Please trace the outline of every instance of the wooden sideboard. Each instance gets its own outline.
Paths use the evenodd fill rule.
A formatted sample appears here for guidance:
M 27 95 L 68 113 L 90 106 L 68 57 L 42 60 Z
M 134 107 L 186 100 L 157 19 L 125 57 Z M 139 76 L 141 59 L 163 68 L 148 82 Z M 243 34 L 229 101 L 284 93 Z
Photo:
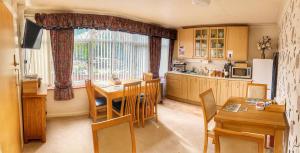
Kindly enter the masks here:
M 218 106 L 223 106 L 229 97 L 246 97 L 247 85 L 252 80 L 238 79 L 216 78 L 210 77 L 193 75 L 169 72 L 167 74 L 167 85 L 166 83 L 167 89 L 167 98 L 179 101 L 200 105 L 199 94 L 211 88 L 212 88 L 216 102 Z
M 38 88 L 36 93 L 22 93 L 22 101 L 23 117 L 24 137 L 24 142 L 27 143 L 31 140 L 35 140 L 37 139 L 43 141 L 41 142 L 46 142 L 46 104 L 47 90 L 47 86 L 42 84 L 39 88 Z M 23 81 L 23 92 L 25 87 L 26 89 L 26 85 L 24 86 L 24 82 Z

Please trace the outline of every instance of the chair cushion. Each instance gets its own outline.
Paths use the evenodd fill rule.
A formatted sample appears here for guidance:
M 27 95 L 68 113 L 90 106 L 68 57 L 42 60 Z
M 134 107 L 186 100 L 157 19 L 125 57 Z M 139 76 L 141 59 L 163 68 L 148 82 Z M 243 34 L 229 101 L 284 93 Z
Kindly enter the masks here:
M 114 107 L 112 108 L 119 112 L 121 111 L 122 100 L 113 100 L 112 106 Z
M 104 97 L 100 97 L 94 100 L 96 100 L 96 106 L 102 106 L 106 105 L 106 98 Z

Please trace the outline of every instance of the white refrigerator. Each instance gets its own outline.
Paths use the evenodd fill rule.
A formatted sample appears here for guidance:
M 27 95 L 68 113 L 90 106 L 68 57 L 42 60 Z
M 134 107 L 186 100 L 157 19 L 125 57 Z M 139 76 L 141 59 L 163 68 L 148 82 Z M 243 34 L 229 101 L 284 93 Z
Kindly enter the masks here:
M 267 94 L 267 98 L 270 99 L 271 99 L 272 80 L 273 70 L 273 59 L 253 59 L 253 64 L 252 77 L 253 83 L 266 84 L 267 84 L 267 89 L 268 87 Z

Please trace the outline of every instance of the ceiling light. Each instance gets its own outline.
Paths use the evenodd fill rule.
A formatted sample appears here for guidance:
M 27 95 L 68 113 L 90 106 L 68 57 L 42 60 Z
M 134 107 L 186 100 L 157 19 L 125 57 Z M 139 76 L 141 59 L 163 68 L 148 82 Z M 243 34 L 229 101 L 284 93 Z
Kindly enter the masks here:
M 192 0 L 192 4 L 195 5 L 209 5 L 211 1 L 212 0 Z

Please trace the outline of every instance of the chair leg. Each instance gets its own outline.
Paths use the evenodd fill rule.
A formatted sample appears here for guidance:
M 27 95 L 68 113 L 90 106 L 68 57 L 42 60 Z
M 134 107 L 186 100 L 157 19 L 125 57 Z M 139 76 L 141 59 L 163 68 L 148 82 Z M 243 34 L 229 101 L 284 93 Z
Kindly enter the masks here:
M 204 142 L 203 153 L 207 153 L 208 141 L 208 136 L 207 132 L 205 132 L 204 137 Z
M 144 108 L 143 106 L 142 108 L 142 127 L 144 128 L 145 121 Z

